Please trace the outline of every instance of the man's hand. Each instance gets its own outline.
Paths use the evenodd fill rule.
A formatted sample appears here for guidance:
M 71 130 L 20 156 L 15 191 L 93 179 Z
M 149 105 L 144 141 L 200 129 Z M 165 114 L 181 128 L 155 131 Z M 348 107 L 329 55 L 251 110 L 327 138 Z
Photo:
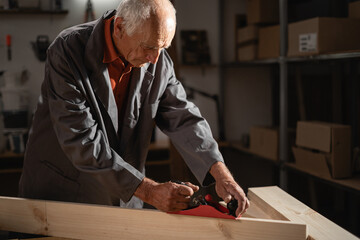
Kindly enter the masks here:
M 210 171 L 211 175 L 215 178 L 216 182 L 215 188 L 218 195 L 220 197 L 227 203 L 231 201 L 231 199 L 236 199 L 238 202 L 238 207 L 236 211 L 236 216 L 239 217 L 244 213 L 245 213 L 250 204 L 242 188 L 237 184 L 229 171 L 225 165 L 221 162 L 217 162 L 211 167 Z
M 158 183 L 150 179 L 145 177 L 135 192 L 134 195 L 138 197 L 145 202 L 149 204 L 162 211 L 169 212 L 182 210 L 187 208 L 190 201 L 190 196 L 195 192 L 199 190 L 199 187 L 187 182 L 186 181 L 186 185 L 174 183 L 175 182 Z

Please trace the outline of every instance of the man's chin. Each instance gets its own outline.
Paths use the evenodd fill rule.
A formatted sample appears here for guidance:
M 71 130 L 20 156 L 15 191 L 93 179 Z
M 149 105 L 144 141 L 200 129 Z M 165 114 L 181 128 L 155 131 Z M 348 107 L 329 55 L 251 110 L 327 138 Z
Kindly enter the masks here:
M 144 66 L 149 62 L 143 62 L 138 61 L 131 63 L 134 67 L 138 67 L 139 68 Z
M 144 63 L 137 66 L 137 67 L 141 68 L 139 67 L 143 67 L 148 63 Z

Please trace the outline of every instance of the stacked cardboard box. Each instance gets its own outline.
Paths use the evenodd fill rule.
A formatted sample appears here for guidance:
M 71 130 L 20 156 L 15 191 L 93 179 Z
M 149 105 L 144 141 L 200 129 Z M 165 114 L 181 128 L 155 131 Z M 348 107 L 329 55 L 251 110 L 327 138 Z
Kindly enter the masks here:
M 293 147 L 293 151 L 295 159 L 295 163 L 299 168 L 319 176 L 326 178 L 345 178 L 350 177 L 352 173 L 351 162 L 351 126 L 321 122 L 309 121 L 300 121 L 297 123 L 296 136 L 296 147 Z
M 256 126 L 252 126 L 250 130 L 250 142 L 249 151 L 254 154 L 273 161 L 278 162 L 279 160 L 279 131 L 278 127 Z M 295 129 L 288 129 L 288 137 L 289 147 L 293 146 L 295 139 Z
M 279 57 L 280 53 L 280 28 L 279 24 L 274 26 L 264 27 L 260 28 L 259 33 L 258 59 L 262 59 L 275 58 Z
M 247 0 L 247 23 L 250 24 L 274 24 L 279 22 L 279 1 L 277 0 Z
M 259 126 L 253 126 L 250 130 L 250 152 L 260 156 L 274 161 L 278 161 L 279 157 L 278 156 L 278 143 L 279 139 L 278 134 L 278 129 L 274 128 Z
M 247 10 L 246 19 L 247 25 L 240 28 L 236 29 L 236 55 L 237 61 L 249 61 L 258 59 L 258 51 L 259 31 L 260 27 L 265 26 L 271 24 L 277 24 L 279 21 L 279 5 L 278 0 L 247 0 Z
M 237 29 L 237 37 L 236 35 L 237 41 L 237 60 L 240 61 L 248 61 L 255 60 L 257 55 L 257 51 L 258 31 L 259 31 L 258 26 L 254 25 L 251 25 Z
M 289 24 L 288 31 L 288 37 L 289 43 L 288 56 L 301 56 L 341 52 L 360 49 L 360 20 L 357 19 L 341 18 L 317 17 Z

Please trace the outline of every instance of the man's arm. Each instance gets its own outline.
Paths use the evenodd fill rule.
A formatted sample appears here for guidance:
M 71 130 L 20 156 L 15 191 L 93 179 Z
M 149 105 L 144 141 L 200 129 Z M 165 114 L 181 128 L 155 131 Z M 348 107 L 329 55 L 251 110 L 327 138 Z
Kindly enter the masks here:
M 172 61 L 164 50 L 159 60 L 159 64 L 164 64 L 167 70 L 162 72 L 161 79 L 167 79 L 166 86 L 163 92 L 158 96 L 159 101 L 157 112 L 155 119 L 157 125 L 170 139 L 183 158 L 190 169 L 197 179 L 202 185 L 206 185 L 213 181 L 210 174 L 214 177 L 217 182 L 217 194 L 228 202 L 233 197 L 239 201 L 239 208 L 237 214 L 243 213 L 248 205 L 246 196 L 240 186 L 236 183 L 223 162 L 223 158 L 216 142 L 212 135 L 209 124 L 202 116 L 198 108 L 186 99 L 186 92 L 182 85 L 177 79 L 172 67 Z M 146 181 L 143 181 L 139 188 L 146 187 Z M 160 81 L 155 78 L 154 83 L 164 83 L 165 81 Z M 189 191 L 187 196 L 192 195 Z
M 220 197 L 227 203 L 234 199 L 238 200 L 238 207 L 236 211 L 236 216 L 240 216 L 241 214 L 245 213 L 250 204 L 242 188 L 237 184 L 229 170 L 223 162 L 217 162 L 212 165 L 209 172 L 213 176 L 216 181 L 216 186 L 215 184 L 216 191 L 219 197 Z

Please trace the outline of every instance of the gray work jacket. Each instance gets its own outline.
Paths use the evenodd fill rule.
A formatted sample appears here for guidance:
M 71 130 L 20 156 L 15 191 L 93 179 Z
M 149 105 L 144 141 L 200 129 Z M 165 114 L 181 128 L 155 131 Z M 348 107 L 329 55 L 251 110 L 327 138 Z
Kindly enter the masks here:
M 135 205 L 128 205 L 136 208 L 138 199 L 132 198 L 134 192 L 144 177 L 144 166 L 153 129 L 155 123 L 169 137 L 201 184 L 205 182 L 210 166 L 217 161 L 224 161 L 212 136 L 210 128 L 194 104 L 186 100 L 186 94 L 181 84 L 176 78 L 173 68 L 173 63 L 165 50 L 161 51 L 158 62 L 133 69 L 129 85 L 129 94 L 123 122 L 119 127 L 118 111 L 110 83 L 107 67 L 103 62 L 104 50 L 104 20 L 114 15 L 116 11 L 109 11 L 99 20 L 69 28 L 60 33 L 48 49 L 44 80 L 29 136 L 25 156 L 23 172 L 20 182 L 19 196 L 23 197 L 52 200 L 102 204 L 113 204 L 115 199 L 120 199 L 124 202 L 135 201 Z

